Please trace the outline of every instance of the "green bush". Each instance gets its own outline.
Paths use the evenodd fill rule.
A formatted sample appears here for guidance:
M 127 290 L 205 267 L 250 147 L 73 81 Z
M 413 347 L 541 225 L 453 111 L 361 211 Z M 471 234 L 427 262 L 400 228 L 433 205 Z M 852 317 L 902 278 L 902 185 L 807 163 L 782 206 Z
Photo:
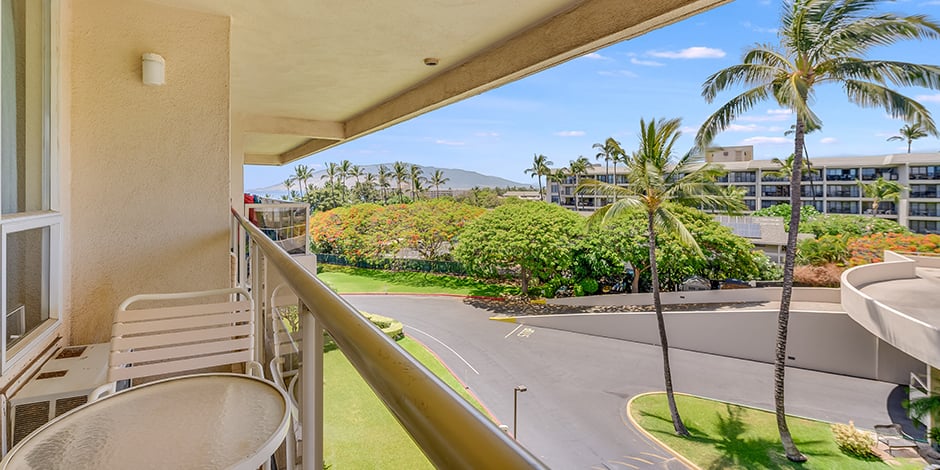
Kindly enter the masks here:
M 847 246 L 847 237 L 842 235 L 824 235 L 819 238 L 801 240 L 798 245 L 797 261 L 799 264 L 808 265 L 820 266 L 831 263 L 844 264 L 850 255 Z
M 878 455 L 872 450 L 875 445 L 875 440 L 870 433 L 859 430 L 855 428 L 854 423 L 850 421 L 849 424 L 832 424 L 831 428 L 835 441 L 842 452 L 852 456 L 868 460 L 879 460 Z
M 908 233 L 909 229 L 892 220 L 860 215 L 828 214 L 823 214 L 801 221 L 800 233 L 812 233 L 818 238 L 825 235 L 858 237 L 881 233 Z
M 593 279 L 585 279 L 580 282 L 580 287 L 582 291 L 586 295 L 592 295 L 596 293 L 599 289 L 599 285 L 597 281 Z

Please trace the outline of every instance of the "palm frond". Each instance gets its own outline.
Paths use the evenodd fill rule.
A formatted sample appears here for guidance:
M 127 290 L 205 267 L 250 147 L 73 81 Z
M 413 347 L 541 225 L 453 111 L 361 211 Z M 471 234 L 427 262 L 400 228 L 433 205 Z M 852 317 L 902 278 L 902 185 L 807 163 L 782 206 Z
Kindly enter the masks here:
M 766 60 L 770 63 L 747 63 L 731 66 L 713 74 L 707 78 L 703 85 L 701 94 L 707 102 L 711 102 L 722 91 L 742 84 L 751 86 L 770 81 L 781 68 L 785 69 L 790 67 L 785 58 L 776 54 L 774 51 L 754 48 L 745 52 L 745 62 L 749 58 L 753 60 Z M 777 61 L 784 61 L 782 66 L 776 65 Z
M 653 214 L 653 224 L 657 231 L 661 233 L 673 233 L 679 238 L 680 242 L 688 247 L 693 249 L 698 256 L 704 257 L 702 250 L 691 233 L 672 211 L 670 211 L 671 205 L 667 203 L 659 207 Z
M 897 86 L 910 87 L 921 87 L 935 89 L 940 88 L 940 66 L 916 64 L 896 61 L 865 60 L 850 58 L 840 58 L 832 60 L 820 65 L 818 69 L 827 71 L 825 79 L 844 80 L 857 80 L 875 82 L 881 84 L 889 82 Z
M 879 84 L 855 80 L 844 80 L 843 86 L 849 101 L 863 107 L 870 108 L 882 108 L 892 117 L 901 118 L 909 122 L 920 122 L 922 128 L 927 132 L 935 136 L 940 135 L 934 122 L 927 109 L 921 104 L 913 99 Z
M 751 109 L 758 103 L 772 95 L 772 84 L 764 84 L 741 93 L 730 100 L 705 120 L 699 129 L 695 139 L 695 145 L 697 149 L 702 150 L 708 147 L 717 135 L 730 125 L 737 117 Z

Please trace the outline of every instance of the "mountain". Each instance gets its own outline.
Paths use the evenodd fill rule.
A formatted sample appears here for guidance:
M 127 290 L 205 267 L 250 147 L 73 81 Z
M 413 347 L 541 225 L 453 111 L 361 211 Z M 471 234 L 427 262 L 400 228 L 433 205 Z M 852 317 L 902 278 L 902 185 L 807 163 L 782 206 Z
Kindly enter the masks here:
M 522 183 L 494 176 L 486 175 L 474 171 L 418 165 L 424 177 L 428 178 L 438 170 L 442 171 L 445 178 L 449 178 L 448 182 L 440 187 L 441 190 L 448 189 L 469 189 L 475 187 L 518 187 L 525 188 L 534 186 L 530 183 Z M 269 186 L 247 190 L 247 192 L 262 195 L 266 194 L 277 195 L 287 193 L 283 182 Z M 325 180 L 326 170 L 321 170 L 314 173 L 308 184 L 318 187 L 322 187 Z M 361 165 L 363 172 L 377 174 L 380 163 L 371 165 Z M 347 185 L 354 185 L 354 178 L 347 178 Z M 392 163 L 383 164 L 391 170 Z M 395 182 L 393 178 L 390 182 L 394 188 Z M 406 164 L 409 168 L 412 164 Z M 404 183 L 408 185 L 408 180 Z

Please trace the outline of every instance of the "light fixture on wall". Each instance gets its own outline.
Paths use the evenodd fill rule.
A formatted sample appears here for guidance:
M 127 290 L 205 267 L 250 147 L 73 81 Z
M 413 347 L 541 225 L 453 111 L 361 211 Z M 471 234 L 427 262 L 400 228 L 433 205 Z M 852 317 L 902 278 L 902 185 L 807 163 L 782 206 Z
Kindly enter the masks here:
M 155 53 L 144 53 L 142 56 L 142 80 L 145 85 L 154 85 L 156 86 L 165 84 L 165 61 L 163 57 Z

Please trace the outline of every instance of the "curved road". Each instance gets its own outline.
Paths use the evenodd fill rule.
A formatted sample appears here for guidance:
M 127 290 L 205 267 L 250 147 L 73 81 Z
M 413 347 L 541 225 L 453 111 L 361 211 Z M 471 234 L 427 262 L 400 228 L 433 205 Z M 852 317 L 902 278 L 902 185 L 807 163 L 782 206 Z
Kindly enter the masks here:
M 561 469 L 601 469 L 686 468 L 681 463 L 633 429 L 626 420 L 625 405 L 629 398 L 642 392 L 663 390 L 660 347 L 568 332 L 487 320 L 492 313 L 468 304 L 461 298 L 396 295 L 345 295 L 346 299 L 358 309 L 402 320 L 407 334 L 431 348 L 502 423 L 513 426 L 513 388 L 524 384 L 529 390 L 518 395 L 518 440 L 551 467 Z M 787 374 L 787 412 L 840 423 L 852 420 L 860 427 L 871 428 L 874 424 L 891 422 L 887 409 L 888 395 L 897 387 L 893 384 L 789 368 Z M 772 365 L 674 349 L 671 353 L 674 385 L 677 391 L 772 409 Z

